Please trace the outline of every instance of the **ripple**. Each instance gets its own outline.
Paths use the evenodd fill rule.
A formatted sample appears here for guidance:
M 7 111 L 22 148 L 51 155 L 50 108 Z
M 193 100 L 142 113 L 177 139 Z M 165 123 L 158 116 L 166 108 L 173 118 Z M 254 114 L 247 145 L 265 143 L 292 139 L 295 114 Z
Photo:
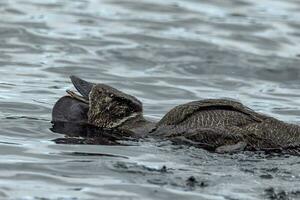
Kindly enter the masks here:
M 30 114 L 35 113 L 45 113 L 50 112 L 50 109 L 47 108 L 39 105 L 31 104 L 27 103 L 9 102 L 0 102 L 0 107 L 2 111 L 2 112 L 9 113 L 26 113 Z
M 111 85 L 138 98 L 143 102 L 145 115 L 156 122 L 169 110 L 176 105 L 197 99 L 227 97 L 236 98 L 255 110 L 262 112 L 286 121 L 300 123 L 299 77 L 299 49 L 300 9 L 299 2 L 293 0 L 281 1 L 260 1 L 238 0 L 229 1 L 207 0 L 200 1 L 190 0 L 159 1 L 155 0 L 128 1 L 88 0 L 61 1 L 45 0 L 1 1 L 0 50 L 1 79 L 0 84 L 0 147 L 2 154 L 0 161 L 0 198 L 15 199 L 25 198 L 32 199 L 134 199 L 254 199 L 267 198 L 265 191 L 272 195 L 277 195 L 282 191 L 294 198 L 299 187 L 299 157 L 286 157 L 252 154 L 248 152 L 232 155 L 220 155 L 212 154 L 201 149 L 153 142 L 137 142 L 131 146 L 73 145 L 55 144 L 52 140 L 63 136 L 50 131 L 51 109 L 58 98 L 65 94 L 65 90 L 72 87 L 69 77 L 72 73 L 93 82 L 99 82 Z

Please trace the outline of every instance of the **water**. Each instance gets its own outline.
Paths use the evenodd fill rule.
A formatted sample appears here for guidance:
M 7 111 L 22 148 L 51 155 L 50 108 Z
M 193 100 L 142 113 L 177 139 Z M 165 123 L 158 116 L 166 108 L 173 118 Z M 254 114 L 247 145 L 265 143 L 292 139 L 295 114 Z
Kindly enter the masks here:
M 293 199 L 300 198 L 300 158 L 292 156 L 273 156 L 244 153 L 232 155 L 212 154 L 200 149 L 157 144 L 150 141 L 127 146 L 57 145 L 52 140 L 63 136 L 49 131 L 52 105 L 72 86 L 67 76 L 72 74 L 91 81 L 105 83 L 138 97 L 144 104 L 145 115 L 152 120 L 158 120 L 170 109 L 176 105 L 197 99 L 226 97 L 238 99 L 251 108 L 289 122 L 300 122 L 300 60 L 300 21 L 300 5 L 298 0 L 277 1 L 265 0 L 206 1 L 184 0 L 169 1 L 145 0 L 134 1 L 124 0 L 2 0 L 0 4 L 0 74 L 0 153 L 0 199 L 134 199 L 248 199 L 276 198 Z

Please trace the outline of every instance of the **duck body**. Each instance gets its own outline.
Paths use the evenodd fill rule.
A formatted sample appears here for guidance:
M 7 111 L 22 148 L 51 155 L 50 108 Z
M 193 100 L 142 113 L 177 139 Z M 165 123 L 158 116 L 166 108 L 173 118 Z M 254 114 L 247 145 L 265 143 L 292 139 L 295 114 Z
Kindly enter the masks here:
M 94 127 L 95 130 L 99 130 L 98 137 L 105 137 L 100 132 L 106 132 L 106 135 L 119 135 L 115 140 L 130 139 L 137 139 L 149 137 L 155 138 L 159 140 L 169 140 L 176 144 L 181 144 L 190 145 L 216 152 L 223 153 L 247 150 L 253 151 L 294 150 L 300 146 L 300 126 L 286 123 L 263 114 L 258 113 L 238 102 L 234 100 L 224 99 L 208 99 L 197 101 L 193 101 L 185 104 L 179 105 L 172 109 L 157 123 L 148 121 L 143 116 L 142 103 L 134 97 L 126 94 L 107 85 L 90 83 L 76 77 L 72 76 L 71 79 L 75 87 L 84 96 L 80 97 L 74 95 L 62 97 L 54 106 L 52 114 L 52 119 L 53 123 L 62 122 L 74 124 L 88 124 Z M 116 134 L 115 130 L 119 130 L 120 134 Z M 68 128 L 73 130 L 74 133 L 74 128 Z M 102 139 L 99 141 L 107 141 Z
M 220 152 L 227 152 L 238 151 L 242 149 L 247 150 L 263 150 L 267 151 L 295 149 L 300 145 L 300 126 L 283 122 L 272 117 L 258 113 L 238 102 L 233 100 L 223 99 L 207 99 L 205 100 L 195 101 L 177 106 L 170 111 L 157 123 L 156 127 L 152 133 L 156 136 L 168 138 L 178 144 L 188 144 Z

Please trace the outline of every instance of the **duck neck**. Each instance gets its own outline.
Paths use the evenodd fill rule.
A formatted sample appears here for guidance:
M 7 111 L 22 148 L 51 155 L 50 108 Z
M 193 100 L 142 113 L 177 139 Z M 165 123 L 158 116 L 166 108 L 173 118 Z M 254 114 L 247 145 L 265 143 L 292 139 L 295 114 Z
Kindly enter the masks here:
M 128 130 L 132 132 L 135 136 L 136 137 L 143 137 L 147 135 L 155 126 L 155 123 L 153 122 L 151 122 L 145 119 L 142 114 L 140 114 L 135 117 L 130 119 L 129 119 L 125 122 L 119 128 L 124 130 Z

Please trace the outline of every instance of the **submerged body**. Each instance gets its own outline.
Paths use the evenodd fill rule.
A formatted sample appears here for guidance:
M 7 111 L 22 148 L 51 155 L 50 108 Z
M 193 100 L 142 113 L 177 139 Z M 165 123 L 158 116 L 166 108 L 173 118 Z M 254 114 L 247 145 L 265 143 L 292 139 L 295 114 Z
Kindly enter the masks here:
M 93 84 L 72 76 L 71 79 L 75 87 L 84 96 L 79 96 L 72 92 L 69 92 L 70 96 L 62 97 L 56 104 L 53 109 L 53 122 L 59 122 L 88 124 L 97 127 L 101 130 L 108 129 L 119 130 L 124 133 L 118 135 L 117 139 L 130 139 L 150 137 L 156 138 L 160 140 L 169 140 L 176 144 L 186 144 L 222 153 L 246 150 L 286 150 L 297 149 L 300 144 L 300 127 L 297 125 L 289 124 L 268 116 L 255 112 L 242 104 L 233 100 L 221 99 L 209 99 L 191 102 L 177 106 L 171 110 L 157 123 L 150 122 L 144 119 L 143 114 L 142 103 L 134 97 L 126 94 L 109 86 L 102 84 Z M 112 135 L 116 132 L 112 130 Z M 100 138 L 105 136 L 100 134 Z

